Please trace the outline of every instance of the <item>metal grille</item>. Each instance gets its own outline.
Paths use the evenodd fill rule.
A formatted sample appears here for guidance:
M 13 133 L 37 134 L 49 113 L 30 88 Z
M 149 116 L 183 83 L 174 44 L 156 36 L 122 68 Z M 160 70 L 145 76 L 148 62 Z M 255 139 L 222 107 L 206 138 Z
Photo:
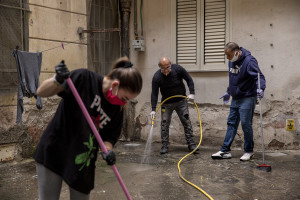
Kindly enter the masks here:
M 177 33 L 176 37 L 177 47 L 177 56 L 176 54 L 178 64 L 196 64 L 197 58 L 197 0 L 177 0 Z
M 209 63 L 220 64 L 225 63 L 224 49 L 226 33 L 226 0 L 205 0 L 205 4 L 204 11 L 205 12 L 204 16 L 204 63 Z
M 0 92 L 6 91 L 10 91 L 12 89 L 17 88 L 17 71 L 15 58 L 11 54 L 13 50 L 18 46 L 20 50 L 24 50 L 26 39 L 27 28 L 24 24 L 25 19 L 24 17 L 26 11 L 20 9 L 25 2 L 22 0 L 0 0 Z
M 92 33 L 89 35 L 90 41 L 90 51 L 92 59 L 93 66 L 93 70 L 99 74 L 104 75 L 110 71 L 111 67 L 116 59 L 120 57 L 120 32 L 100 32 L 98 33 Z M 89 29 L 95 30 L 102 29 L 119 28 L 119 13 L 118 0 L 93 0 L 92 2 L 90 14 L 90 20 Z

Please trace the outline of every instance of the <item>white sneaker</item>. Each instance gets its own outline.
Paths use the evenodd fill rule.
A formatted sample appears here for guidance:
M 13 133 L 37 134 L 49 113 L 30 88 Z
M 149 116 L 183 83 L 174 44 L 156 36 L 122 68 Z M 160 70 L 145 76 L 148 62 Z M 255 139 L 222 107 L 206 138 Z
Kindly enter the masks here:
M 230 152 L 226 152 L 218 151 L 218 152 L 214 154 L 213 153 L 211 157 L 213 158 L 211 159 L 230 159 L 232 157 Z
M 251 160 L 254 154 L 255 153 L 244 153 L 244 154 L 240 159 L 240 161 L 247 161 Z

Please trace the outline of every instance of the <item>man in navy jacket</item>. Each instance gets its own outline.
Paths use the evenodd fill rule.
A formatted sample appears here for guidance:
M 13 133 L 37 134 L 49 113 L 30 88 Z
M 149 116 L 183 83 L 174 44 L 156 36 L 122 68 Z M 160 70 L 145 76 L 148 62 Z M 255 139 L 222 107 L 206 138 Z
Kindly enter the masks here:
M 232 99 L 230 107 L 230 111 L 227 122 L 227 130 L 223 145 L 219 151 L 211 156 L 214 159 L 226 159 L 231 158 L 230 147 L 235 137 L 240 121 L 244 135 L 244 155 L 239 159 L 242 161 L 249 161 L 253 156 L 253 152 L 254 144 L 253 137 L 252 120 L 257 98 L 263 98 L 266 85 L 265 78 L 260 70 L 256 59 L 252 56 L 250 52 L 233 42 L 230 42 L 225 45 L 224 51 L 229 61 L 229 86 L 225 94 L 222 96 L 224 104 L 228 103 L 231 95 Z M 260 77 L 260 89 L 258 82 L 258 73 Z

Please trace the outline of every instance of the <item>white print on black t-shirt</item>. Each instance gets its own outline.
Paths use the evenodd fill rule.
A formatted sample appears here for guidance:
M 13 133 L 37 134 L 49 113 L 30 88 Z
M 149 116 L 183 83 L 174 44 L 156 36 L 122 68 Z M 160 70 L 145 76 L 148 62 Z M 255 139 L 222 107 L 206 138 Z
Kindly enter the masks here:
M 91 108 L 97 107 L 97 112 L 99 112 L 101 117 L 100 118 L 100 123 L 96 125 L 100 126 L 98 127 L 96 127 L 102 129 L 104 125 L 105 126 L 110 120 L 111 122 L 111 118 L 105 113 L 101 107 L 101 100 L 100 96 L 96 95 L 95 96 L 94 100 L 90 107 Z

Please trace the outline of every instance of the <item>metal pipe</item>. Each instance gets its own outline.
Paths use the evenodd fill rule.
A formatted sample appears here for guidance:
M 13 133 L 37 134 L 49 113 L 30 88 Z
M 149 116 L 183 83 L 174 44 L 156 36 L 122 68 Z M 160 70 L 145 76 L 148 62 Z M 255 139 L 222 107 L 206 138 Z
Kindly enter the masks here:
M 263 161 L 263 165 L 265 163 L 264 152 L 264 141 L 263 132 L 262 117 L 262 111 L 261 98 L 258 98 L 260 111 L 260 124 L 261 134 L 262 150 L 263 154 L 262 152 Z M 258 89 L 261 89 L 260 84 L 260 74 L 258 71 Z
M 129 57 L 129 20 L 130 16 L 131 0 L 120 0 L 121 10 L 121 55 Z
M 108 28 L 104 29 L 95 29 L 85 30 L 81 30 L 81 33 L 96 33 L 111 32 L 119 32 L 122 30 L 119 28 Z
M 143 0 L 141 0 L 140 3 L 140 13 L 141 27 L 141 35 L 143 38 L 143 16 L 142 12 L 143 4 Z
M 134 0 L 134 30 L 135 40 L 138 36 L 137 29 L 137 0 Z

